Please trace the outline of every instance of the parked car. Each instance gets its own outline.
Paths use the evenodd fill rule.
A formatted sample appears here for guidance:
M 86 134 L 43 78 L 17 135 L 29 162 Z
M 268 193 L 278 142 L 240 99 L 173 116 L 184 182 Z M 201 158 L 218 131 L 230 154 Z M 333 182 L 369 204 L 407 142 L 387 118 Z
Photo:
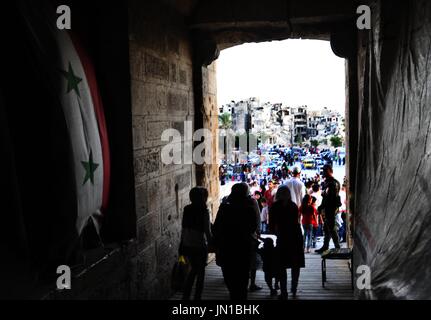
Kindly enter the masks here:
M 317 166 L 323 166 L 324 164 L 324 160 L 319 156 L 318 156 L 314 158 L 315 161 Z
M 272 162 L 265 162 L 262 166 L 262 168 L 266 171 L 268 168 L 273 169 L 277 168 L 279 166 L 276 163 Z
M 297 147 L 294 147 L 291 149 L 293 154 L 297 154 L 299 158 L 300 157 L 305 157 L 307 154 L 307 152 L 301 148 Z
M 311 158 L 307 158 L 302 161 L 302 168 L 305 169 L 312 169 L 316 168 L 316 162 L 315 160 Z
M 261 161 L 259 156 L 253 156 L 255 157 L 250 157 L 249 160 L 251 164 L 256 165 L 260 165 Z
M 323 159 L 323 160 L 328 161 L 332 161 L 333 159 L 333 154 L 330 152 L 326 152 L 322 154 L 321 155 Z
M 280 157 L 279 153 L 274 151 L 269 152 L 268 154 L 271 159 L 272 160 L 276 159 Z

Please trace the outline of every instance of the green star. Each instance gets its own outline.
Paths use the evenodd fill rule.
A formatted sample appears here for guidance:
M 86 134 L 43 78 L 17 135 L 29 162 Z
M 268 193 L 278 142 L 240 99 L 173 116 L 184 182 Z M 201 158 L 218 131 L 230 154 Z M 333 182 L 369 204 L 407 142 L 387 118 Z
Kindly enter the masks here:
M 61 72 L 66 79 L 67 81 L 67 93 L 69 93 L 73 90 L 75 91 L 78 96 L 80 96 L 78 85 L 82 80 L 82 78 L 77 77 L 74 72 L 72 66 L 70 62 L 69 61 L 68 70 L 68 71 L 61 70 Z
M 92 151 L 90 151 L 89 160 L 88 162 L 82 161 L 81 162 L 86 172 L 86 173 L 83 184 L 84 186 L 89 179 L 94 186 L 94 173 L 97 168 L 100 165 L 93 162 L 93 158 Z

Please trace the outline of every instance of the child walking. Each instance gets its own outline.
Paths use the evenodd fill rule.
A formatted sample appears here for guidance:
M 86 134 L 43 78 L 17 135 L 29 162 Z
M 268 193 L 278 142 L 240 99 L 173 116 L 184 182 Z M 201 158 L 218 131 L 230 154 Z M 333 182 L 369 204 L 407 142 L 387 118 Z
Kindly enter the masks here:
M 278 282 L 279 282 L 278 278 L 278 274 L 280 269 L 279 260 L 279 255 L 275 246 L 272 238 L 268 237 L 263 239 L 263 247 L 260 251 L 263 263 L 263 268 L 265 281 L 269 288 L 272 296 L 277 296 L 277 290 L 279 287 Z

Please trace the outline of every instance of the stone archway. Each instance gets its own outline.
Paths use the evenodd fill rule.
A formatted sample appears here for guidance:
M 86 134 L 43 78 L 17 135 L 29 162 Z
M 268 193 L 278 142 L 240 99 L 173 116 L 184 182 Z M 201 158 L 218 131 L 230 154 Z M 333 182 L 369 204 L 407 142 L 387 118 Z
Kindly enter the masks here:
M 355 25 L 353 4 L 344 2 L 338 7 L 325 7 L 327 17 L 303 16 L 307 11 L 294 1 L 286 2 L 273 0 L 270 4 L 260 4 L 254 1 L 247 7 L 245 3 L 234 5 L 224 1 L 209 8 L 204 5 L 195 9 L 195 17 L 190 26 L 193 35 L 194 57 L 195 128 L 211 128 L 216 138 L 215 130 L 218 128 L 216 116 L 210 119 L 210 113 L 214 114 L 214 108 L 208 101 L 216 99 L 216 73 L 214 61 L 218 58 L 220 51 L 226 48 L 249 42 L 260 42 L 298 38 L 328 40 L 335 55 L 346 59 L 346 125 L 347 164 L 346 168 L 348 203 L 348 212 L 352 215 L 354 211 L 353 204 L 355 168 L 355 156 L 350 154 L 350 150 L 355 150 L 357 141 L 355 124 L 349 125 L 349 118 L 356 113 L 358 106 L 357 81 L 356 43 L 357 31 Z M 196 166 L 196 172 L 197 184 L 205 186 L 210 190 L 212 200 L 213 216 L 218 206 L 218 188 L 213 183 L 218 181 L 218 166 L 214 165 L 205 166 Z M 353 219 L 347 219 L 348 245 L 353 246 L 352 230 L 353 226 Z M 223 14 L 224 10 L 230 11 L 231 15 Z M 244 13 L 240 8 L 249 8 Z M 205 12 L 212 12 L 211 16 L 205 14 Z

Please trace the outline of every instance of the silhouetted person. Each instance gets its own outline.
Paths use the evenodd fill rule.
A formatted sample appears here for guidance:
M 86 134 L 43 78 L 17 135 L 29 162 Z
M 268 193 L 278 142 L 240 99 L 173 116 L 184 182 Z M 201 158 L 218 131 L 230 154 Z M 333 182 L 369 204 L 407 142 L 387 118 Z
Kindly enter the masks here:
M 262 225 L 261 216 L 261 212 L 259 207 L 258 202 L 255 198 L 251 198 L 255 216 L 257 228 L 253 234 L 254 244 L 250 258 L 250 282 L 249 291 L 255 291 L 263 289 L 256 284 L 257 261 L 257 257 L 259 241 L 258 240 L 261 234 L 261 223 Z
M 277 249 L 274 245 L 274 242 L 272 238 L 263 238 L 264 245 L 263 243 L 263 248 L 259 250 L 260 255 L 261 255 L 263 263 L 263 269 L 265 281 L 269 288 L 272 296 L 277 295 L 277 288 L 279 280 L 280 264 L 279 253 Z
M 303 237 L 299 220 L 299 211 L 297 206 L 292 200 L 289 188 L 284 185 L 278 188 L 276 195 L 276 201 L 270 209 L 270 229 L 277 237 L 277 246 L 280 256 L 280 265 L 281 269 L 279 275 L 280 279 L 281 299 L 287 299 L 288 295 L 287 290 L 287 273 L 286 269 L 290 267 L 292 276 L 291 291 L 295 298 L 297 289 L 300 272 L 300 268 L 305 267 L 305 260 L 303 246 Z
M 322 189 L 322 202 L 318 209 L 319 212 L 322 216 L 324 224 L 324 243 L 321 249 L 314 251 L 317 253 L 322 253 L 328 249 L 330 240 L 332 238 L 335 248 L 340 248 L 338 234 L 338 228 L 336 222 L 336 216 L 338 212 L 341 205 L 341 200 L 339 194 L 340 188 L 340 184 L 333 176 L 333 171 L 332 166 L 326 164 L 323 168 L 323 174 L 325 178 Z
M 214 233 L 217 250 L 217 264 L 221 266 L 225 283 L 229 291 L 231 300 L 243 300 L 247 299 L 250 265 L 251 259 L 257 248 L 256 231 L 259 227 L 256 217 L 256 210 L 258 210 L 258 206 L 255 200 L 250 197 L 248 185 L 243 183 L 239 183 L 232 186 L 232 191 L 225 203 L 221 203 L 214 226 Z
M 185 207 L 182 222 L 182 228 L 180 253 L 188 258 L 191 267 L 191 271 L 187 277 L 183 293 L 183 300 L 189 300 L 194 281 L 197 279 L 195 293 L 195 300 L 200 300 L 203 291 L 204 279 L 208 253 L 208 243 L 212 237 L 210 227 L 210 215 L 207 206 L 208 190 L 202 187 L 196 187 L 191 189 L 189 195 L 191 204 Z
M 256 190 L 254 193 L 254 198 L 257 202 L 259 207 L 260 212 L 263 208 L 262 201 L 265 199 L 262 196 L 261 192 Z
M 264 197 L 265 193 L 267 189 L 266 188 L 267 183 L 266 179 L 262 179 L 260 182 L 260 191 L 263 197 Z

